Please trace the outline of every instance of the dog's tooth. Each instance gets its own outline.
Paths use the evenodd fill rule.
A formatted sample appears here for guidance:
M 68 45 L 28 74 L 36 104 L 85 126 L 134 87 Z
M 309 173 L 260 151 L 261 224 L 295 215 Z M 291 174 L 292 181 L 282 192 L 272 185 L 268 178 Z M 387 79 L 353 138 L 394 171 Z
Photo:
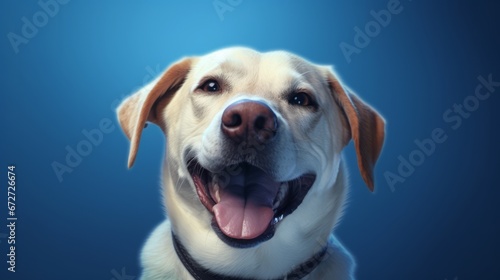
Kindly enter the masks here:
M 281 200 L 279 196 L 279 193 L 278 196 L 275 200 L 273 206 L 273 210 L 275 210 L 279 207 L 280 201 Z
M 283 186 L 280 186 L 279 190 L 273 205 L 273 209 L 276 210 L 278 208 L 282 201 L 285 196 L 286 192 L 285 186 L 281 185 Z
M 217 203 L 221 202 L 220 201 L 220 189 L 218 184 L 215 184 L 214 187 L 214 191 L 215 197 L 214 197 Z
M 280 215 L 279 217 L 275 217 L 273 220 L 273 224 L 277 224 L 279 222 L 283 220 L 284 216 L 285 215 Z
M 215 202 L 216 203 L 220 202 L 220 188 L 219 184 L 215 181 L 214 181 L 208 186 L 210 194 L 210 195 Z

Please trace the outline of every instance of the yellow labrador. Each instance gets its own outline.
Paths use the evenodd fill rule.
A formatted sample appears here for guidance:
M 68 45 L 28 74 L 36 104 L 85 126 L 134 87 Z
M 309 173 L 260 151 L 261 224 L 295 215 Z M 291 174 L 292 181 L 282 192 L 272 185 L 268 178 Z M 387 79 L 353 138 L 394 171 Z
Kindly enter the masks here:
M 370 189 L 374 188 L 373 169 L 384 142 L 384 121 L 380 115 L 342 85 L 330 68 L 316 65 L 285 51 L 261 53 L 245 48 L 228 48 L 200 57 L 190 57 L 173 64 L 158 78 L 141 90 L 124 100 L 118 109 L 118 117 L 123 130 L 131 142 L 128 166 L 133 166 L 143 129 L 147 121 L 157 124 L 164 132 L 168 141 L 163 177 L 163 192 L 168 218 L 155 229 L 144 246 L 141 258 L 143 269 L 141 279 L 353 279 L 354 260 L 331 233 L 341 214 L 347 191 L 346 172 L 343 167 L 341 151 L 352 138 L 362 177 Z

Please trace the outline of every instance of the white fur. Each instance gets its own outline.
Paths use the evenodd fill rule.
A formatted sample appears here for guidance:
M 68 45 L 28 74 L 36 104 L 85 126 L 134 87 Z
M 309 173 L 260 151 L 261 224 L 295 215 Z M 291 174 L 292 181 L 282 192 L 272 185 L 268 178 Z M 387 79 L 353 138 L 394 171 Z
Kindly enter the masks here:
M 328 252 L 326 259 L 304 279 L 323 279 L 340 280 L 353 279 L 354 260 L 333 235 L 332 232 L 341 215 L 347 191 L 346 172 L 343 168 L 341 153 L 346 132 L 341 120 L 341 113 L 325 81 L 324 69 L 285 52 L 260 53 L 244 48 L 230 48 L 197 58 L 183 85 L 177 92 L 164 111 L 162 118 L 167 125 L 166 132 L 168 143 L 166 161 L 163 172 L 163 192 L 168 218 L 155 229 L 145 244 L 141 257 L 143 269 L 142 279 L 193 279 L 179 260 L 173 248 L 171 237 L 172 230 L 199 264 L 219 274 L 236 274 L 242 277 L 257 279 L 272 279 L 285 275 L 293 267 L 307 260 L 327 244 Z M 220 240 L 210 227 L 212 216 L 200 202 L 187 169 L 184 153 L 190 146 L 202 165 L 215 166 L 224 160 L 220 152 L 225 148 L 220 129 L 220 121 L 223 110 L 232 103 L 243 98 L 256 99 L 266 103 L 276 114 L 280 125 L 273 151 L 270 153 L 273 176 L 280 181 L 287 181 L 307 172 L 314 172 L 317 176 L 316 181 L 300 206 L 278 224 L 273 238 L 254 247 L 242 249 L 230 247 Z M 306 110 L 296 110 L 280 96 L 292 83 L 313 92 L 320 105 L 318 112 L 312 113 Z M 203 77 L 221 75 L 234 82 L 230 91 L 211 96 L 193 93 Z M 204 110 L 202 118 L 196 116 L 200 108 Z

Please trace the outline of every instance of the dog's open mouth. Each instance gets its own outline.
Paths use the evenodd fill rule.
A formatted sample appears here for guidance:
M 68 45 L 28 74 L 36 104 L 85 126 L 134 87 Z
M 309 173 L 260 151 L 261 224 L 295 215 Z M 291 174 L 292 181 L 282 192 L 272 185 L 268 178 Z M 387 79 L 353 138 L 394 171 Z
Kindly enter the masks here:
M 285 217 L 293 212 L 301 203 L 314 182 L 316 176 L 312 174 L 305 174 L 287 182 L 277 182 L 272 180 L 271 176 L 261 169 L 248 163 L 243 163 L 229 166 L 219 173 L 213 173 L 202 167 L 195 159 L 190 159 L 188 169 L 191 175 L 201 202 L 214 216 L 212 226 L 220 238 L 226 243 L 234 247 L 251 247 L 269 239 L 274 235 L 275 226 Z

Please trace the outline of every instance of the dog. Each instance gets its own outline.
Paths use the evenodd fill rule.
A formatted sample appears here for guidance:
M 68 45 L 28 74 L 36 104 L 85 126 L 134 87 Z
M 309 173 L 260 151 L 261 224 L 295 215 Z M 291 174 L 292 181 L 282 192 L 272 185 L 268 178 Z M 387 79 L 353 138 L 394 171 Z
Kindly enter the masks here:
M 168 142 L 163 170 L 163 198 L 168 218 L 159 225 L 148 238 L 141 253 L 142 279 L 354 279 L 355 260 L 332 233 L 342 213 L 347 191 L 347 176 L 341 151 L 349 142 L 353 141 L 361 175 L 370 190 L 374 188 L 373 170 L 384 143 L 385 121 L 378 113 L 343 85 L 331 67 L 316 65 L 300 57 L 284 51 L 260 52 L 242 47 L 231 47 L 198 57 L 187 57 L 173 64 L 155 80 L 124 100 L 116 110 L 122 130 L 130 140 L 128 167 L 134 165 L 143 129 L 148 122 L 158 125 L 164 133 Z

